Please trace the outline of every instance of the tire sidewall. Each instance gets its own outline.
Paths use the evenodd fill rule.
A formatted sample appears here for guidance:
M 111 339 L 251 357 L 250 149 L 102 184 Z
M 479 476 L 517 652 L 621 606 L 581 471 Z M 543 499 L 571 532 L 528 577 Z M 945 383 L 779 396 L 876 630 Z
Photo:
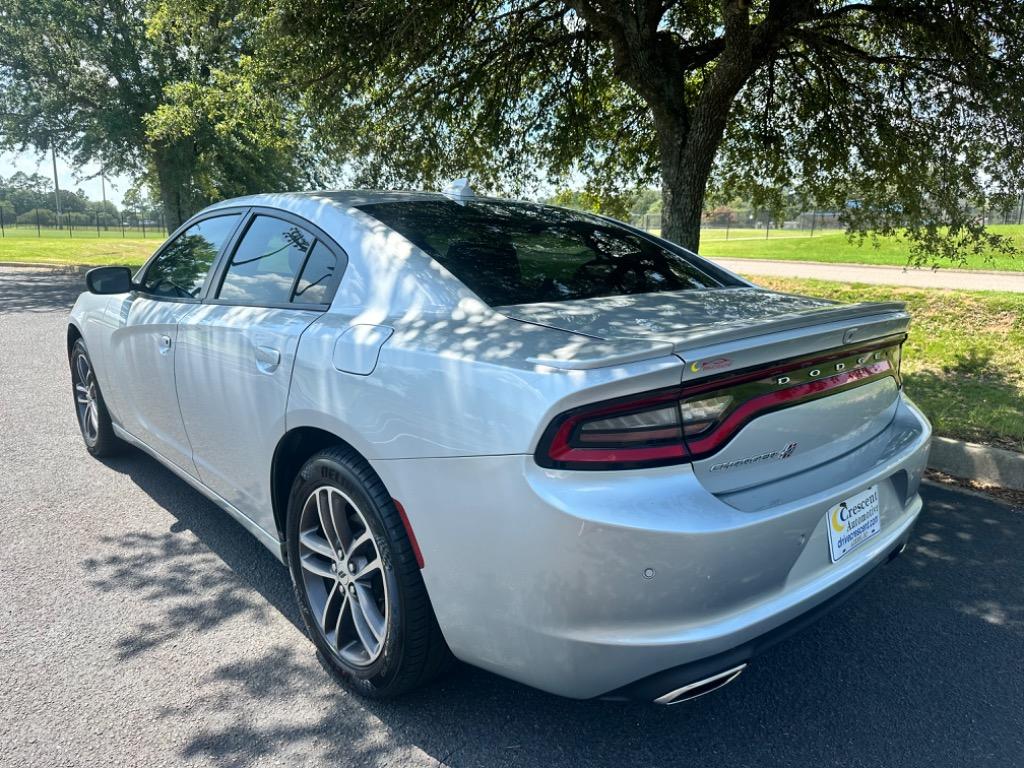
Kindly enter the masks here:
M 95 455 L 102 440 L 107 414 L 94 367 L 83 340 L 79 338 L 73 346 L 70 361 L 72 373 L 72 393 L 74 398 L 76 419 L 79 427 L 80 433 L 88 451 Z M 95 439 L 91 440 L 87 436 L 78 407 L 76 384 L 76 379 L 78 375 L 76 362 L 79 357 L 84 357 L 92 374 L 96 393 L 97 418 L 98 424 L 97 433 Z
M 373 696 L 392 682 L 400 671 L 404 634 L 404 591 L 393 556 L 394 547 L 379 509 L 352 468 L 327 456 L 316 456 L 305 465 L 294 482 L 289 501 L 286 533 L 289 570 L 297 602 L 308 634 L 322 656 L 347 684 L 357 688 L 365 695 Z M 372 533 L 382 561 L 389 594 L 389 612 L 384 647 L 378 658 L 365 667 L 356 667 L 346 662 L 337 655 L 324 636 L 310 606 L 303 581 L 298 541 L 301 512 L 304 504 L 314 490 L 327 484 L 341 490 L 357 505 Z

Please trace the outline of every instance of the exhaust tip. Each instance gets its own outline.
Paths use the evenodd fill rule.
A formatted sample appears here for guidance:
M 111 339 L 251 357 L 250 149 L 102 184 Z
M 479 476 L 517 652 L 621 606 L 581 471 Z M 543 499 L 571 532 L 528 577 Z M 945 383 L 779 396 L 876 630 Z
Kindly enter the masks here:
M 692 700 L 717 690 L 732 682 L 740 675 L 747 665 L 745 663 L 666 693 L 654 700 L 656 704 L 670 705 Z
M 906 550 L 908 545 L 908 541 L 904 540 L 895 548 L 891 551 L 887 558 L 887 562 L 891 562 L 901 555 Z

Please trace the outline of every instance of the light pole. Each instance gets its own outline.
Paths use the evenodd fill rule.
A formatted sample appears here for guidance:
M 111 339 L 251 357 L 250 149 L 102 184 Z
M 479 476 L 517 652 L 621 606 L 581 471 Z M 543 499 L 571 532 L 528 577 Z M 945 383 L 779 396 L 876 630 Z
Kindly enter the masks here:
M 60 191 L 57 170 L 55 147 L 51 142 L 51 152 L 53 172 L 55 192 L 55 198 L 58 228 L 61 228 L 61 214 Z
M 101 210 L 104 217 L 104 229 L 107 230 L 106 219 L 106 212 L 105 181 L 105 166 L 101 162 L 101 191 L 102 205 Z

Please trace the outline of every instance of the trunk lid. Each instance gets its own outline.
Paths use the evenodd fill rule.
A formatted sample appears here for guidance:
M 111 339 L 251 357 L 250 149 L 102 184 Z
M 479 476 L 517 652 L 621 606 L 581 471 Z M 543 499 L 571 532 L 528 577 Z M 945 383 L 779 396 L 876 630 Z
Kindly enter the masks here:
M 908 318 L 901 303 L 865 303 L 849 305 L 822 299 L 774 292 L 752 287 L 737 287 L 608 297 L 574 301 L 506 306 L 497 308 L 498 312 L 515 319 L 606 340 L 630 339 L 646 342 L 670 342 L 679 356 L 693 358 L 693 352 L 735 341 L 795 330 L 794 338 L 804 335 L 803 329 L 865 318 L 895 320 L 886 328 L 878 328 L 877 336 L 895 332 L 901 324 L 905 330 Z M 872 337 L 866 329 L 856 335 L 857 341 Z
M 668 345 L 685 362 L 682 378 L 686 403 L 716 404 L 722 396 L 732 399 L 717 428 L 685 438 L 696 474 L 709 491 L 722 497 L 799 473 L 810 473 L 876 438 L 895 417 L 899 387 L 899 348 L 910 321 L 902 303 L 868 303 L 845 305 L 830 301 L 743 287 L 737 288 L 614 297 L 584 301 L 504 307 L 499 310 L 512 318 L 625 344 L 629 339 L 640 345 L 660 344 L 663 355 Z M 806 488 L 816 486 L 812 476 Z

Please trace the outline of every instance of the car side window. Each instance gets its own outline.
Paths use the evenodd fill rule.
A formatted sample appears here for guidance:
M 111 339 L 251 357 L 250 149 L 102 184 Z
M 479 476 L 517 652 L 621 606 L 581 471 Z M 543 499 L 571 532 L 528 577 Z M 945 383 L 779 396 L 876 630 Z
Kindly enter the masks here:
M 306 256 L 314 242 L 314 237 L 304 229 L 290 222 L 259 214 L 253 219 L 235 250 L 218 293 L 218 298 L 235 302 L 258 305 L 286 304 L 290 302 L 297 277 L 306 261 Z
M 317 242 L 311 251 L 296 287 L 293 302 L 297 304 L 325 304 L 329 302 L 329 294 L 340 266 L 338 257 L 321 242 Z
M 172 298 L 197 298 L 208 273 L 218 253 L 238 222 L 240 214 L 230 214 L 205 219 L 189 227 L 164 248 L 144 272 L 140 288 L 143 292 L 157 296 Z

